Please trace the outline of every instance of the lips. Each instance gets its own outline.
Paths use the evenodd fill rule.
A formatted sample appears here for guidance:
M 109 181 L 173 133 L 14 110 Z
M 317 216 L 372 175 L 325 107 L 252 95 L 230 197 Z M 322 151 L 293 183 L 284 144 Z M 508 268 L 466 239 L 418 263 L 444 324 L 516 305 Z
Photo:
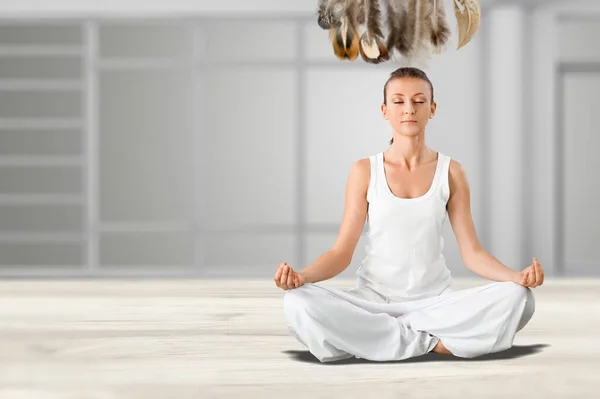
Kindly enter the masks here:
M 418 121 L 412 120 L 408 120 L 406 121 L 401 122 L 403 123 L 415 123 Z

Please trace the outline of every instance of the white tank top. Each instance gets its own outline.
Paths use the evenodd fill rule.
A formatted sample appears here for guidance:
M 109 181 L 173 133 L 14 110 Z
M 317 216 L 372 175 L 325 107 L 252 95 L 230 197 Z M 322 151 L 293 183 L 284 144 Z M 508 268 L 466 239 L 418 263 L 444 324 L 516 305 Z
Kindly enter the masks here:
M 449 166 L 451 158 L 438 152 L 438 160 L 433 182 L 426 194 L 416 198 L 397 198 L 390 189 L 385 176 L 382 152 L 370 157 L 371 169 L 371 176 L 367 194 L 368 208 L 367 220 L 368 228 L 366 248 L 366 255 L 356 273 L 358 286 L 368 286 L 380 294 L 397 301 L 410 301 L 438 295 L 451 285 L 451 273 L 447 266 L 443 255 L 444 241 L 442 235 L 442 229 L 447 217 L 446 204 L 450 194 L 448 179 Z

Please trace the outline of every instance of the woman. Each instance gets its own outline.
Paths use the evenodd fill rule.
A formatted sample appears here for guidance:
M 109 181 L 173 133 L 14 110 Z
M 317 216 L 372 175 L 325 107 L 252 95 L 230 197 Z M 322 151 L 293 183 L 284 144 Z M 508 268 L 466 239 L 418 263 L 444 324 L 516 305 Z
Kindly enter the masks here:
M 425 145 L 425 127 L 436 111 L 432 84 L 426 74 L 417 68 L 405 67 L 393 72 L 384 86 L 381 110 L 393 129 L 393 137 L 387 150 L 356 162 L 351 169 L 347 183 L 345 208 L 339 234 L 333 246 L 305 269 L 297 271 L 285 262 L 279 265 L 274 278 L 276 285 L 285 290 L 284 307 L 287 327 L 322 362 L 354 357 L 377 361 L 400 360 L 432 352 L 463 357 L 472 357 L 505 350 L 512 346 L 515 334 L 527 324 L 534 313 L 535 303 L 531 288 L 543 284 L 544 274 L 537 258 L 521 272 L 509 268 L 483 249 L 476 234 L 470 208 L 470 191 L 466 174 L 460 163 Z M 443 255 L 442 228 L 446 218 L 450 220 L 464 264 L 475 273 L 493 282 L 474 288 L 455 290 L 451 288 L 451 276 Z M 356 274 L 356 287 L 346 290 L 323 287 L 315 283 L 335 277 L 349 265 L 366 219 L 369 227 L 366 254 Z

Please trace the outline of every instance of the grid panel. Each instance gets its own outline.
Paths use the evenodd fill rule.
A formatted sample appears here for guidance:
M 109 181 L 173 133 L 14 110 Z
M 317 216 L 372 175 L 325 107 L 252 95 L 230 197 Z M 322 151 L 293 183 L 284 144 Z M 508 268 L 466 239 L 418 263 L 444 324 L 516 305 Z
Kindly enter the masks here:
M 0 100 L 2 110 L 0 117 L 0 137 L 2 150 L 0 156 L 0 178 L 3 182 L 0 198 L 0 214 L 2 221 L 2 233 L 0 237 L 2 272 L 19 275 L 33 268 L 40 267 L 50 270 L 65 269 L 78 274 L 86 263 L 83 258 L 86 221 L 81 217 L 86 201 L 82 184 L 85 156 L 79 145 L 82 141 L 82 101 L 84 86 L 81 67 L 83 37 L 81 23 L 43 23 L 32 21 L 18 24 L 5 23 L 0 26 L 0 70 Z
M 84 118 L 57 118 L 42 120 L 19 119 L 0 120 L 0 126 L 27 128 L 44 126 L 76 128 L 85 127 L 85 138 L 82 142 L 83 157 L 66 159 L 77 166 L 85 165 L 84 182 L 85 213 L 84 224 L 86 251 L 84 272 L 96 275 L 119 274 L 145 274 L 145 269 L 102 270 L 98 268 L 98 241 L 101 232 L 109 232 L 113 229 L 144 233 L 150 227 L 139 224 L 118 227 L 113 223 L 105 224 L 98 221 L 98 178 L 98 107 L 97 75 L 99 69 L 121 70 L 126 69 L 152 69 L 190 67 L 190 60 L 152 60 L 99 59 L 97 55 L 97 36 L 98 28 L 95 21 L 81 21 L 85 31 L 83 42 L 84 54 L 82 61 L 85 80 L 78 85 L 72 81 L 55 82 L 55 87 L 46 86 L 46 89 L 83 90 Z M 197 67 L 195 87 L 197 94 L 194 99 L 195 109 L 201 109 L 206 100 L 201 95 L 203 72 L 213 69 L 219 69 L 224 65 L 243 68 L 294 68 L 298 77 L 295 83 L 298 88 L 297 109 L 299 122 L 295 131 L 296 149 L 295 188 L 298 199 L 293 224 L 266 226 L 224 226 L 223 230 L 234 232 L 269 232 L 292 231 L 294 238 L 295 262 L 302 265 L 305 261 L 307 235 L 312 231 L 335 234 L 338 229 L 338 225 L 308 225 L 306 219 L 306 189 L 305 150 L 304 102 L 305 78 L 307 69 L 316 66 L 323 68 L 341 69 L 350 68 L 347 64 L 341 64 L 335 61 L 306 60 L 304 48 L 306 44 L 302 34 L 302 28 L 307 22 L 307 18 L 290 18 L 296 33 L 297 55 L 295 59 L 273 62 L 257 60 L 248 65 L 242 62 L 226 61 L 213 62 L 201 58 L 199 52 L 194 53 L 193 62 Z M 219 227 L 203 225 L 202 191 L 204 174 L 209 170 L 202 164 L 203 138 L 201 113 L 194 129 L 196 159 L 200 159 L 194 170 L 195 203 L 199 204 L 192 225 L 177 225 L 176 223 L 152 226 L 152 231 L 193 231 L 195 237 L 194 274 L 205 272 L 203 243 L 207 236 Z M 54 45 L 50 46 L 6 47 L 0 49 L 0 56 L 21 57 L 33 54 L 66 58 L 81 55 L 81 49 L 75 45 Z M 164 270 L 148 267 L 148 274 L 190 273 L 190 270 Z M 205 21 L 200 20 L 193 22 L 196 29 L 195 40 L 206 39 L 202 34 Z M 36 158 L 27 158 L 20 161 L 23 165 L 36 164 Z M 27 237 L 39 239 L 49 238 L 32 234 Z M 57 165 L 63 163 L 62 158 L 52 158 Z M 352 68 L 371 68 L 365 65 L 352 65 Z M 73 236 L 63 235 L 65 240 L 78 238 Z M 35 85 L 34 80 L 24 84 Z M 5 238 L 16 238 L 4 235 Z

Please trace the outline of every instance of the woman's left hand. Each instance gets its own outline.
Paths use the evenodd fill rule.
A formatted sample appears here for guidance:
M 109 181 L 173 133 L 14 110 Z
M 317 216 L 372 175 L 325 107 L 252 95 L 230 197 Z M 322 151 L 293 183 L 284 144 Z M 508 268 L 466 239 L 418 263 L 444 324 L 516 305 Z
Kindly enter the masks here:
M 522 271 L 520 272 L 516 282 L 521 285 L 525 287 L 534 288 L 543 284 L 544 278 L 544 273 L 542 267 L 540 263 L 536 257 L 533 258 L 533 263 Z

